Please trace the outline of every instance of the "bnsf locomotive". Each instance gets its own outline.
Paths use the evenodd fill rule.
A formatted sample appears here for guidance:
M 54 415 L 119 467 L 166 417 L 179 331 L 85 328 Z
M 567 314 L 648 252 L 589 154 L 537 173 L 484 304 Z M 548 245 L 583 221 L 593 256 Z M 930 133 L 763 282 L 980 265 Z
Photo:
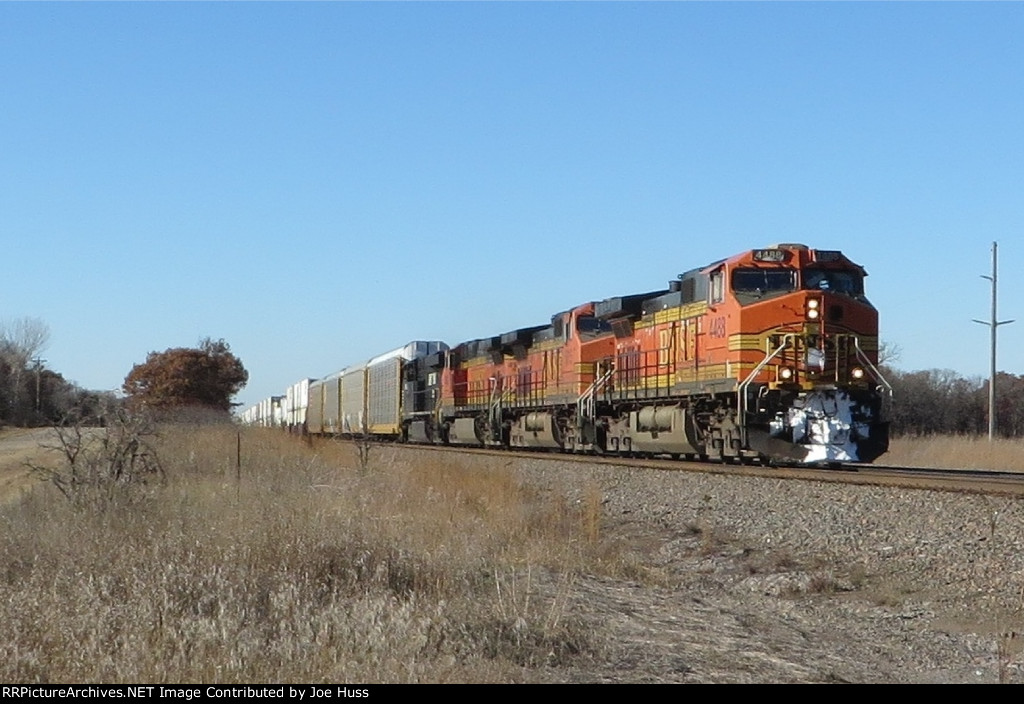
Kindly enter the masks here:
M 550 323 L 449 346 L 441 342 L 416 342 L 319 380 L 305 380 L 243 414 L 243 421 L 283 425 L 312 434 L 378 436 L 410 442 L 524 448 L 631 455 L 666 455 L 729 461 L 793 464 L 827 464 L 873 460 L 887 450 L 890 388 L 877 368 L 878 317 L 864 293 L 865 270 L 836 250 L 813 250 L 795 243 L 751 250 L 680 275 L 667 289 L 585 303 L 552 316 Z

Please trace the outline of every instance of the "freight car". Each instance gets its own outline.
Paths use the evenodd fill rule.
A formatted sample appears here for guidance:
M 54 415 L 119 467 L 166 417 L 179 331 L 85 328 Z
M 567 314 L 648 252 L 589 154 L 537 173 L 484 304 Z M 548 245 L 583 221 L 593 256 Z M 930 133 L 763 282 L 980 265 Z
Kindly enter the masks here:
M 878 316 L 863 292 L 864 269 L 836 250 L 815 250 L 799 244 L 782 244 L 748 251 L 680 275 L 666 289 L 585 303 L 554 315 L 548 323 L 448 346 L 440 342 L 417 342 L 310 384 L 304 429 L 312 434 L 371 435 L 410 442 L 493 446 L 632 455 L 666 455 L 726 461 L 808 464 L 872 461 L 887 450 L 891 389 L 877 368 Z
M 419 416 L 429 415 L 433 408 L 424 408 L 427 398 L 420 390 L 416 381 L 405 379 L 411 370 L 416 370 L 421 360 L 440 358 L 449 349 L 445 343 L 437 341 L 415 341 L 360 364 L 348 367 L 319 380 L 309 380 L 304 422 L 300 430 L 314 435 L 367 436 L 406 439 Z

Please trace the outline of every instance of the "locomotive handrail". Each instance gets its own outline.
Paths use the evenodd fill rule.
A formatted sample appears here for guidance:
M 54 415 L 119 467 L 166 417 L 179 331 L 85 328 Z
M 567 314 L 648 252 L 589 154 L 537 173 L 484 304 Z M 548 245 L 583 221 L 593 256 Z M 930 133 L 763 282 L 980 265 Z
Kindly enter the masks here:
M 859 337 L 854 336 L 854 342 L 855 352 L 858 360 L 870 369 L 876 379 L 886 392 L 886 396 L 891 404 L 893 396 L 893 389 L 891 385 L 885 378 L 875 364 L 873 364 L 861 348 Z M 887 409 L 883 409 L 883 417 L 888 416 Z
M 870 360 L 861 348 L 859 337 L 854 336 L 855 351 L 858 359 L 870 369 L 879 382 L 891 395 L 893 390 L 891 385 L 884 377 L 876 366 Z
M 747 389 L 754 379 L 767 364 L 789 346 L 791 341 L 795 341 L 795 335 L 791 333 L 783 336 L 781 344 L 772 352 L 765 357 L 737 387 L 737 420 L 743 436 L 743 442 L 746 443 L 745 433 L 746 429 L 746 393 Z

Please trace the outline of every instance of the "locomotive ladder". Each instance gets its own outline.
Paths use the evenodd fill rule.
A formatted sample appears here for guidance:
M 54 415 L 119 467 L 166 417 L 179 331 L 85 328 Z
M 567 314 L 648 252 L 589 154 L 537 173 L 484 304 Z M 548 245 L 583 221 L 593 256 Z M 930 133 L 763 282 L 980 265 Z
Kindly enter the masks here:
M 596 402 L 595 397 L 598 391 L 600 391 L 611 378 L 614 373 L 614 364 L 609 360 L 607 370 L 597 377 L 587 390 L 577 399 L 577 426 L 581 431 L 584 426 L 586 421 L 596 421 Z
M 509 384 L 507 390 L 504 386 L 505 377 L 491 377 L 494 384 L 491 390 L 488 408 L 488 417 L 490 428 L 491 440 L 501 442 L 501 426 L 504 403 L 507 397 L 511 396 L 515 388 L 513 384 Z

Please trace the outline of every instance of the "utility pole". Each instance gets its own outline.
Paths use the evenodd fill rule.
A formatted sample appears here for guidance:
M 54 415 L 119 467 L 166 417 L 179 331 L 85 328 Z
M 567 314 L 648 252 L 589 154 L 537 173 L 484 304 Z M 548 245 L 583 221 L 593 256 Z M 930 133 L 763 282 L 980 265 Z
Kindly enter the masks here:
M 40 411 L 41 405 L 41 373 L 42 365 L 47 361 L 37 357 L 34 360 L 36 376 L 36 398 L 35 409 L 37 413 Z
M 992 441 L 995 435 L 996 421 L 995 396 L 997 345 L 997 327 L 1014 322 L 1014 320 L 998 321 L 997 316 L 997 242 L 992 243 L 992 276 L 980 275 L 991 282 L 991 317 L 989 322 L 975 319 L 973 321 L 990 327 L 990 368 L 988 410 L 988 440 Z

